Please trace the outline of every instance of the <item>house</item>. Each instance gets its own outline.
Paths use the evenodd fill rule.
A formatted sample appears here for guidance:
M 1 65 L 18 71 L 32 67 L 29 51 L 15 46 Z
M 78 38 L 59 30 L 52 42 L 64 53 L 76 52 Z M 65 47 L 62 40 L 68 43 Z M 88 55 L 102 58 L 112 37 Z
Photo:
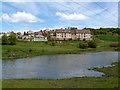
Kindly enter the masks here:
M 47 38 L 43 37 L 36 37 L 31 40 L 33 41 L 47 41 Z
M 36 37 L 44 37 L 43 34 L 43 32 L 41 31 L 37 32 L 35 32 L 34 35 Z
M 58 29 L 57 28 L 55 32 L 56 38 L 56 40 L 70 40 L 72 36 L 71 35 L 71 30 Z
M 30 30 L 26 32 L 28 33 L 26 34 L 32 35 L 30 34 L 34 34 L 34 32 L 32 30 Z
M 21 39 L 21 40 L 26 41 L 31 41 L 32 39 L 32 37 L 27 35 L 23 35 Z
M 50 30 L 49 33 L 48 39 L 49 38 L 51 40 L 56 40 L 55 30 L 54 32 L 54 30 Z
M 18 39 L 22 39 L 22 33 L 21 32 L 17 32 L 16 35 Z
M 90 30 L 76 30 L 76 39 L 83 40 L 83 39 L 88 40 L 92 40 L 91 36 L 92 37 Z
M 51 31 L 50 34 L 51 39 L 54 40 L 85 40 L 83 39 L 88 40 L 92 40 L 91 35 L 91 34 L 90 30 L 83 30 L 75 29 L 77 30 L 63 29 L 56 29 L 55 31 Z
M 47 41 L 47 37 L 44 37 L 43 32 L 41 31 L 37 32 L 36 33 L 35 31 L 34 36 L 32 40 L 33 41 Z

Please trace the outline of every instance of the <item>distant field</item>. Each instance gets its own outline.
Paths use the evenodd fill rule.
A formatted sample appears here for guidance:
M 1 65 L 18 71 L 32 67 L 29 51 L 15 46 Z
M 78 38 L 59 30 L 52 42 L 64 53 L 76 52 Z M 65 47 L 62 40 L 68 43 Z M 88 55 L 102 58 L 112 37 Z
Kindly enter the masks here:
M 115 42 L 119 40 L 120 42 L 120 37 L 116 36 L 108 35 L 97 35 L 97 38 L 101 39 L 99 40 L 110 41 L 114 41 Z

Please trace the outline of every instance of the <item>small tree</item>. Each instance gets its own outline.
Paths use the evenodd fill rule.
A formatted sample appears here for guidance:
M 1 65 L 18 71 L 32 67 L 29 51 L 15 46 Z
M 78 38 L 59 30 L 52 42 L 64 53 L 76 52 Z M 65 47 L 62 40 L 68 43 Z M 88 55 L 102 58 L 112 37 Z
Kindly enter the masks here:
M 30 47 L 29 52 L 32 52 L 32 49 Z
M 76 27 L 68 27 L 68 29 L 72 30 L 76 30 L 78 28 Z
M 89 41 L 88 43 L 88 47 L 92 48 L 96 48 L 97 47 L 97 43 L 96 42 L 92 40 L 93 41 Z
M 89 46 L 88 45 L 86 42 L 82 42 L 82 40 L 79 44 L 79 48 L 84 49 L 85 49 Z
M 8 43 L 8 38 L 6 34 L 5 33 L 2 37 L 2 45 L 7 45 Z
M 11 32 L 9 37 L 9 41 L 10 43 L 8 44 L 12 45 L 15 45 L 17 41 L 16 34 L 12 32 Z

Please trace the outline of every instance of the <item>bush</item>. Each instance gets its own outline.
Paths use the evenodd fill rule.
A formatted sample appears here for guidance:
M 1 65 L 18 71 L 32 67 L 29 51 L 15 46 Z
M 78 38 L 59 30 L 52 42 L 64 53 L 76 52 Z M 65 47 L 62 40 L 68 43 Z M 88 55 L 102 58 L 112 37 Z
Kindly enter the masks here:
M 48 41 L 46 41 L 45 44 L 48 44 Z
M 79 48 L 84 49 L 86 49 L 88 46 L 89 45 L 85 42 L 80 42 L 79 44 Z
M 94 41 L 89 41 L 88 43 L 88 47 L 92 48 L 96 48 L 97 47 L 97 43 Z
M 7 50 L 8 54 L 10 51 L 11 50 Z
M 2 37 L 2 45 L 7 45 L 8 43 L 8 38 L 6 34 L 5 33 Z
M 83 39 L 83 41 L 86 41 L 86 39 Z
M 55 46 L 55 42 L 52 42 L 51 45 L 54 46 Z
M 29 52 L 32 52 L 32 49 L 29 49 Z
M 5 33 L 2 37 L 2 45 L 15 45 L 17 41 L 16 34 L 13 32 L 12 31 L 8 37 Z
M 16 35 L 15 33 L 11 32 L 9 38 L 9 44 L 12 45 L 16 45 L 17 40 Z

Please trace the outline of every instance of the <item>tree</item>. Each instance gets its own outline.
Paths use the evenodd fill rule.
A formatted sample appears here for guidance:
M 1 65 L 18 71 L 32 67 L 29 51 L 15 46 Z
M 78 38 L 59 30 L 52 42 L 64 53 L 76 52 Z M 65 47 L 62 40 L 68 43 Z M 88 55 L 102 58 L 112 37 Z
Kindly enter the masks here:
M 79 44 L 79 48 L 84 49 L 85 49 L 89 46 L 88 45 L 86 42 L 82 42 L 82 40 Z
M 88 47 L 92 48 L 96 48 L 97 47 L 97 43 L 96 42 L 92 40 L 93 41 L 89 41 L 88 43 Z
M 26 35 L 26 33 L 25 31 L 23 35 Z
M 8 44 L 12 45 L 15 45 L 17 41 L 16 34 L 13 32 L 11 32 L 9 37 L 9 41 L 10 43 Z
M 68 29 L 72 30 L 76 30 L 78 28 L 74 27 L 68 27 Z
M 2 37 L 2 45 L 7 45 L 8 43 L 8 38 L 6 34 L 5 33 Z
M 48 31 L 44 31 L 43 35 L 46 37 L 47 37 L 48 40 L 50 40 L 50 32 Z

